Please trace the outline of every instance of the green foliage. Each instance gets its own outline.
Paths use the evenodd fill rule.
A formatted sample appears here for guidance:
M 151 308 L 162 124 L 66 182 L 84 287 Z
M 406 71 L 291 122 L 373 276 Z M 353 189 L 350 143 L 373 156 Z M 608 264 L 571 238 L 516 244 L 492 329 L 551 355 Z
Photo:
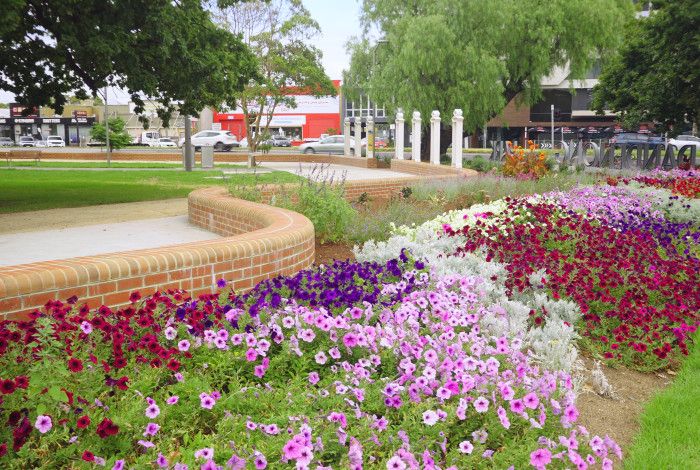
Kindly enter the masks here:
M 132 138 L 125 128 L 125 123 L 123 119 L 117 117 L 108 119 L 109 129 L 109 144 L 111 149 L 118 149 L 126 147 L 132 140 Z M 107 142 L 107 135 L 105 125 L 102 123 L 95 123 L 92 127 L 90 133 L 92 139 L 102 142 Z
M 344 73 L 344 91 L 351 97 L 363 90 L 368 92 L 372 100 L 384 104 L 392 114 L 399 108 L 420 111 L 426 127 L 432 110 L 439 110 L 442 116 L 450 116 L 456 107 L 464 110 L 464 130 L 470 134 L 503 109 L 507 102 L 518 95 L 526 102 L 536 102 L 541 96 L 540 81 L 557 67 L 569 67 L 571 78 L 583 78 L 596 61 L 607 56 L 619 43 L 621 34 L 619 24 L 633 12 L 630 0 L 555 0 L 547 2 L 535 0 L 419 0 L 408 2 L 404 0 L 364 0 L 362 21 L 366 30 L 378 30 L 384 40 L 373 46 L 366 40 L 354 40 L 347 46 L 352 55 L 350 69 Z
M 320 29 L 300 0 L 276 0 L 270 1 L 254 0 L 240 4 L 221 7 L 221 1 L 214 11 L 214 20 L 233 33 L 241 36 L 259 60 L 258 79 L 246 83 L 243 91 L 237 98 L 226 102 L 231 108 L 241 108 L 245 117 L 249 148 L 254 152 L 265 139 L 264 134 L 269 132 L 270 118 L 280 106 L 296 108 L 295 98 L 290 93 L 290 88 L 303 90 L 315 96 L 336 96 L 336 90 L 321 64 L 321 51 L 309 42 L 318 36 Z M 258 132 L 252 131 L 253 126 Z
M 498 170 L 502 165 L 498 162 L 494 162 L 484 158 L 480 155 L 478 155 L 473 158 L 469 160 L 463 159 L 463 168 L 468 168 L 483 173 L 489 172 L 493 170 Z
M 118 86 L 128 91 L 138 114 L 144 111 L 144 95 L 161 105 L 157 114 L 167 123 L 173 111 L 179 108 L 181 114 L 197 114 L 206 106 L 216 106 L 239 91 L 256 73 L 256 60 L 240 38 L 214 25 L 207 9 L 203 8 L 201 0 L 162 1 L 142 0 L 116 0 L 108 2 L 95 2 L 91 0 L 45 0 L 41 1 L 12 0 L 3 2 L 0 17 L 0 89 L 14 93 L 21 104 L 50 105 L 60 113 L 70 94 L 82 100 L 107 85 Z
M 622 113 L 626 126 L 633 127 L 644 121 L 656 121 L 673 135 L 683 132 L 685 122 L 700 123 L 700 51 L 700 4 L 695 0 L 674 0 L 654 3 L 659 9 L 653 11 L 650 17 L 633 21 L 627 29 L 624 45 L 613 61 L 603 69 L 599 84 L 594 89 L 593 107 L 600 112 L 607 109 Z
M 301 183 L 287 201 L 283 201 L 279 204 L 304 215 L 313 223 L 317 238 L 322 242 L 336 242 L 344 238 L 357 214 L 351 205 L 344 197 L 344 186 L 340 184 L 331 184 L 325 181 L 316 181 L 309 179 Z

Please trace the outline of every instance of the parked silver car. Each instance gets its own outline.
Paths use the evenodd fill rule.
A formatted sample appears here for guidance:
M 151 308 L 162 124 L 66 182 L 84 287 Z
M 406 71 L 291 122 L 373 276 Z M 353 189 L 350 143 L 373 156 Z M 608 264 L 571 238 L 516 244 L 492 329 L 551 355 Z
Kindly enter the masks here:
M 19 146 L 24 147 L 35 147 L 36 145 L 36 140 L 31 136 L 21 136 L 19 139 Z
M 321 153 L 328 154 L 343 154 L 345 145 L 344 135 L 335 135 L 323 138 L 318 141 L 305 143 L 299 146 L 299 152 L 307 154 Z M 351 137 L 350 142 L 351 152 L 354 156 L 354 139 Z M 363 139 L 362 143 L 363 149 L 366 145 L 366 144 Z
M 0 147 L 9 147 L 14 146 L 14 142 L 11 138 L 7 137 L 0 137 Z
M 680 135 L 676 137 L 669 140 L 669 144 L 673 145 L 677 151 L 684 146 L 688 145 L 692 145 L 696 146 L 696 150 L 700 152 L 700 137 L 696 137 L 691 135 Z

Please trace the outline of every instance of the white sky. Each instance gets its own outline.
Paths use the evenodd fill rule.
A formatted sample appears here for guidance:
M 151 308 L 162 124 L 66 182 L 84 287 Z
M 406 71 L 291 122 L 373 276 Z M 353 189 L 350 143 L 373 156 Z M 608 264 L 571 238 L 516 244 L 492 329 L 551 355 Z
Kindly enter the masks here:
M 323 53 L 323 65 L 329 77 L 334 80 L 342 79 L 342 70 L 349 66 L 349 57 L 345 51 L 345 43 L 353 36 L 361 36 L 361 29 L 359 24 L 360 6 L 361 0 L 304 0 L 304 4 L 310 12 L 312 17 L 320 24 L 322 31 L 315 44 Z M 110 89 L 108 99 L 111 104 L 126 104 L 129 100 L 128 94 L 122 90 L 115 88 Z M 14 95 L 5 91 L 0 91 L 0 102 L 10 103 L 14 101 Z

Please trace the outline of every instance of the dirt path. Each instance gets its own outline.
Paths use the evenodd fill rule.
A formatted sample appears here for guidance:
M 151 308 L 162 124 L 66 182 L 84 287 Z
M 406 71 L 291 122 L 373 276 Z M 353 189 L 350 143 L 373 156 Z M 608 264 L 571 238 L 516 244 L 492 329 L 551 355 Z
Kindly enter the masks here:
M 7 214 L 0 214 L 0 234 L 36 231 L 109 223 L 115 223 L 150 218 L 169 217 L 187 214 L 187 198 L 182 198 L 173 199 L 81 207 L 77 208 L 63 208 Z
M 591 433 L 602 436 L 609 435 L 622 447 L 624 454 L 628 450 L 634 437 L 640 430 L 639 419 L 645 404 L 656 394 L 672 382 L 673 376 L 667 373 L 642 373 L 623 368 L 611 368 L 603 365 L 601 367 L 617 398 L 604 398 L 594 391 L 590 378 L 590 373 L 586 374 L 589 378 L 577 400 L 577 406 L 580 412 L 579 422 L 587 428 Z M 593 368 L 593 362 L 585 359 L 586 366 L 589 371 Z

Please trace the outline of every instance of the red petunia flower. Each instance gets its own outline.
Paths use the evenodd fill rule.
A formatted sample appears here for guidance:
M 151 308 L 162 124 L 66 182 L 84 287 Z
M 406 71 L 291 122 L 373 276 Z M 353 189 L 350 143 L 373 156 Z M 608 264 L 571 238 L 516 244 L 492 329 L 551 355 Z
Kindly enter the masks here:
M 18 388 L 27 389 L 29 384 L 29 380 L 27 376 L 20 375 L 22 376 L 19 376 L 15 377 L 15 384 Z
M 129 300 L 133 303 L 137 302 L 141 297 L 140 293 L 137 291 L 130 293 L 130 295 Z
M 82 361 L 76 358 L 70 358 L 68 362 L 68 366 L 70 371 L 75 372 L 79 372 L 83 370 L 83 365 Z
M 16 389 L 16 385 L 14 381 L 9 379 L 5 379 L 0 382 L 0 392 L 3 394 L 13 394 Z
M 88 427 L 90 425 L 91 421 L 89 417 L 90 416 L 84 415 L 80 417 L 79 417 L 77 421 L 77 427 L 80 429 L 84 429 Z
M 86 461 L 87 462 L 92 462 L 96 459 L 95 458 L 94 454 L 87 450 L 86 449 L 82 455 L 82 460 Z

